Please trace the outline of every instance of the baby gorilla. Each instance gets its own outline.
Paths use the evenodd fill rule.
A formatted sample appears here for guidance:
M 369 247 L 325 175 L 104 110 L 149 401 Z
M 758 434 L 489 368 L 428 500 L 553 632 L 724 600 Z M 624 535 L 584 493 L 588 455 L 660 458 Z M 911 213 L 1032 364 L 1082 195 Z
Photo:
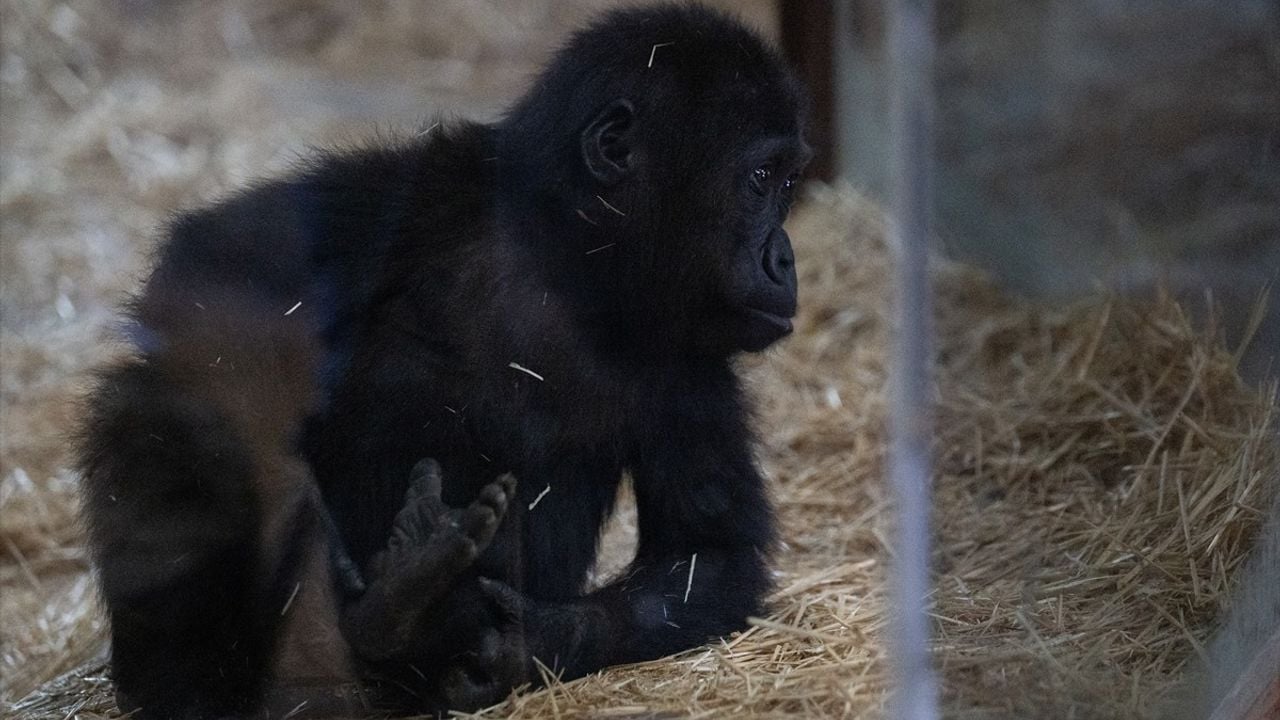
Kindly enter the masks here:
M 790 333 L 798 295 L 793 253 L 784 225 L 809 149 L 804 140 L 805 99 L 776 52 L 733 19 L 689 3 L 610 12 L 571 38 L 517 104 L 496 124 L 453 122 L 371 148 L 318 154 L 301 169 L 174 218 L 131 313 L 134 354 L 105 370 L 91 396 L 79 446 L 90 540 L 111 624 L 113 674 L 123 704 L 145 719 L 378 710 L 409 712 L 482 707 L 549 668 L 564 678 L 674 653 L 740 629 L 763 608 L 775 531 L 772 507 L 753 455 L 750 403 L 735 370 L 736 355 L 764 350 Z M 634 484 L 639 546 L 627 573 L 600 588 L 588 587 L 601 525 L 610 516 L 624 475 Z

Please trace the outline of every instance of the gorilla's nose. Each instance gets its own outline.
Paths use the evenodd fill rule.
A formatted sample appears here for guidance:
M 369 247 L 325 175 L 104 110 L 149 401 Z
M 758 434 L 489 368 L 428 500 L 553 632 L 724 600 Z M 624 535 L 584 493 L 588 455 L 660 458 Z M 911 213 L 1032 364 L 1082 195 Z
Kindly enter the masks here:
M 783 233 L 778 233 L 767 243 L 763 259 L 763 265 L 766 275 L 776 284 L 788 287 L 794 286 L 795 282 L 794 261 L 794 255 L 788 237 Z

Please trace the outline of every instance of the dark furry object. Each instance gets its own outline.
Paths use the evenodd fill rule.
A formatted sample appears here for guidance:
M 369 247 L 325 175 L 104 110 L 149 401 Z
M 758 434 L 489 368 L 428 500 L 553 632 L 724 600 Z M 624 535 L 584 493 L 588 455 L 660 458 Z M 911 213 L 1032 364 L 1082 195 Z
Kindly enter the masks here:
M 357 712 L 366 702 L 393 712 L 479 706 L 533 677 L 537 661 L 568 677 L 678 651 L 744 626 L 767 589 L 766 557 L 774 536 L 772 513 L 752 456 L 747 404 L 730 362 L 735 354 L 763 349 L 790 332 L 797 285 L 785 220 L 797 175 L 807 160 L 801 92 L 774 52 L 735 21 L 696 6 L 663 5 L 611 13 L 574 37 L 500 124 L 446 124 L 403 142 L 318 156 L 292 177 L 264 183 L 173 222 L 151 277 L 133 308 L 135 357 L 107 370 L 92 397 L 81 448 L 89 525 L 113 631 L 113 671 L 123 700 L 146 717 L 199 717 L 287 709 L 295 701 L 319 712 Z M 634 478 L 641 536 L 637 558 L 622 580 L 585 595 L 583 586 L 624 471 Z

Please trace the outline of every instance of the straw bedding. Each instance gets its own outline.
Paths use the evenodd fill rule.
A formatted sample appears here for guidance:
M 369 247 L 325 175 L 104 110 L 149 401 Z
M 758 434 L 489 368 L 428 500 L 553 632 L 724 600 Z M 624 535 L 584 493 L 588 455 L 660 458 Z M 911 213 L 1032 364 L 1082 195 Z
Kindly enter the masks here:
M 1274 391 L 1250 389 L 1235 374 L 1235 353 L 1198 332 L 1169 299 L 1134 301 L 1101 296 L 1063 308 L 1005 297 L 974 270 L 942 263 L 937 268 L 936 659 L 950 717 L 1113 718 L 1160 717 L 1181 671 L 1198 654 L 1228 596 L 1280 476 L 1274 439 Z M 166 210 L 235 183 L 284 148 L 336 125 L 283 123 L 259 95 L 251 67 L 154 82 L 111 69 L 116 45 L 102 44 L 82 89 L 59 76 L 57 46 L 12 36 L 29 17 L 6 8 L 6 52 L 16 52 L 68 97 L 33 92 L 20 107 L 6 102 L 3 127 L 3 409 L 0 480 L 0 699 L 7 715 L 24 719 L 112 716 L 102 624 L 74 515 L 75 478 L 66 471 L 62 434 L 73 420 L 78 373 L 99 358 L 107 304 L 134 281 L 138 255 L 133 248 Z M 519 717 L 879 716 L 888 686 L 884 639 L 891 516 L 882 472 L 890 253 L 878 209 L 849 188 L 812 188 L 791 222 L 803 287 L 797 331 L 781 348 L 743 365 L 759 403 L 760 456 L 773 480 L 784 542 L 775 554 L 776 588 L 768 615 L 745 632 L 681 655 L 515 696 L 485 715 Z M 626 564 L 634 513 L 625 505 L 602 540 L 601 578 Z

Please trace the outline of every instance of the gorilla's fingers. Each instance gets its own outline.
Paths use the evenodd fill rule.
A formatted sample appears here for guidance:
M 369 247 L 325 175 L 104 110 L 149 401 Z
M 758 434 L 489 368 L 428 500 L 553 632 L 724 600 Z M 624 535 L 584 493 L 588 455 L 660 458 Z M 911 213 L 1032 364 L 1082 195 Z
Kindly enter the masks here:
M 496 515 L 500 518 L 504 515 L 515 494 L 516 486 L 516 481 L 513 475 L 507 473 L 483 488 L 476 502 L 489 505 L 493 508 Z
M 502 489 L 502 492 L 508 502 L 514 497 L 517 486 L 517 481 L 514 475 L 510 473 L 505 473 L 494 482 Z
M 422 544 L 441 526 L 452 511 L 441 499 L 442 483 L 442 472 L 437 460 L 426 458 L 417 463 L 411 471 L 409 487 L 406 492 L 404 505 L 395 516 L 388 548 L 393 549 Z
M 527 601 L 523 595 L 504 582 L 480 576 L 478 580 L 481 589 L 490 603 L 502 616 L 507 622 L 520 622 L 523 618 Z
M 410 474 L 410 483 L 406 496 L 406 505 L 422 500 L 432 504 L 439 512 L 444 510 L 442 499 L 442 471 L 438 462 L 431 458 L 424 458 L 416 463 Z
M 461 531 L 474 542 L 478 553 L 487 548 L 492 539 L 501 520 L 500 510 L 505 508 L 505 502 L 499 494 L 497 499 L 486 502 L 483 497 L 493 486 L 489 486 L 482 493 L 482 497 L 462 511 L 459 523 Z M 501 508 L 496 505 L 501 502 Z

